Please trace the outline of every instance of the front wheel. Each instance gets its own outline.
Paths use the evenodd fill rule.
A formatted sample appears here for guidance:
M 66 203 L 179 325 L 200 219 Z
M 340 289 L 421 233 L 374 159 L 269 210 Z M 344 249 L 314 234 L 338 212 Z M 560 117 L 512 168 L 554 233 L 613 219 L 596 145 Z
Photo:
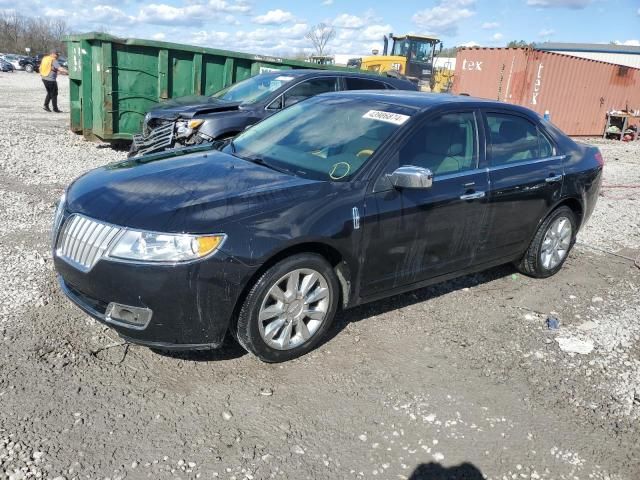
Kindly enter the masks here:
M 35 70 L 34 69 L 33 65 L 29 64 L 26 64 L 24 68 L 27 73 L 31 73 Z
M 560 270 L 575 242 L 577 231 L 577 223 L 576 216 L 570 208 L 563 206 L 553 211 L 542 223 L 538 229 L 529 247 L 523 257 L 517 265 L 518 269 L 523 273 L 536 278 L 545 278 L 553 275 Z
M 332 322 L 337 309 L 339 292 L 338 282 L 331 266 L 322 256 L 310 253 L 294 255 L 281 261 L 270 268 L 257 280 L 246 297 L 239 314 L 235 334 L 240 344 L 247 350 L 266 362 L 282 362 L 301 356 L 315 348 L 322 339 Z

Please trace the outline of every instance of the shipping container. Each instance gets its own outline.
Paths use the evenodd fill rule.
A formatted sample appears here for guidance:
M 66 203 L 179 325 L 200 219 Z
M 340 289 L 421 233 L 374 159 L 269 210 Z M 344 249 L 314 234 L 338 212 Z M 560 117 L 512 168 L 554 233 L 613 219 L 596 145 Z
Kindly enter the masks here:
M 602 135 L 606 122 L 606 111 L 623 109 L 640 110 L 640 69 L 593 60 L 524 48 L 463 48 L 458 51 L 454 79 L 453 94 L 465 93 L 473 96 L 516 104 L 527 107 L 541 114 L 549 112 L 552 122 L 569 135 L 580 136 L 595 136 Z
M 135 39 L 123 39 L 100 33 L 67 36 L 70 88 L 70 114 L 72 131 L 83 134 L 90 139 L 98 138 L 105 141 L 130 140 L 134 134 L 139 132 L 142 120 L 147 111 L 160 101 L 171 98 L 192 95 L 209 95 L 231 84 L 257 74 L 276 70 L 297 69 L 326 69 L 330 68 L 307 62 L 155 41 Z M 330 66 L 331 70 L 345 70 L 339 67 Z

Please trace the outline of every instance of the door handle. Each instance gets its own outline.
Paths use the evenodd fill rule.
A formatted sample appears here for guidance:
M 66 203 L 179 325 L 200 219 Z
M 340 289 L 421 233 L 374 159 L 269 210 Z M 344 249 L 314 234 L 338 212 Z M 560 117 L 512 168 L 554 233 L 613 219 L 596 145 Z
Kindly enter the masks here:
M 483 198 L 485 197 L 485 192 L 483 191 L 479 191 L 477 192 L 461 195 L 459 198 L 462 200 L 471 200 Z
M 546 182 L 548 183 L 552 183 L 561 181 L 563 179 L 563 175 L 562 174 L 560 175 L 550 176 L 545 179 Z

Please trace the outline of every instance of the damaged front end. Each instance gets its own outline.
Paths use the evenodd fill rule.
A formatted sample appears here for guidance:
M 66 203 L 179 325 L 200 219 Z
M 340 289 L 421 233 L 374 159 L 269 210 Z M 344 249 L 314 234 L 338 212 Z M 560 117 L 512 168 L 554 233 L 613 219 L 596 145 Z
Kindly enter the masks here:
M 133 142 L 130 153 L 130 157 L 153 153 L 180 146 L 190 146 L 213 140 L 202 136 L 196 135 L 198 127 L 205 122 L 201 119 L 194 119 L 188 120 L 178 119 L 161 125 L 153 129 L 142 129 L 146 133 L 138 134 L 133 136 Z

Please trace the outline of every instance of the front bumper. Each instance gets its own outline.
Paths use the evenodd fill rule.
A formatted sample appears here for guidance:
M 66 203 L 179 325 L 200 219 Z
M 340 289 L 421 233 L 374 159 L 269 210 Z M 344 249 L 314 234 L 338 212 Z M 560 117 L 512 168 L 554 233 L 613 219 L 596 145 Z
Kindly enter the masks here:
M 82 272 L 62 259 L 55 256 L 54 262 L 61 288 L 69 299 L 91 317 L 112 328 L 126 340 L 154 348 L 192 350 L 217 348 L 222 344 L 233 317 L 235 306 L 244 284 L 252 273 L 252 269 L 221 252 L 217 252 L 214 256 L 200 262 L 170 266 L 154 266 L 114 262 L 101 259 L 89 272 Z M 143 328 L 125 325 L 119 322 L 114 322 L 107 313 L 107 306 L 112 302 L 150 310 L 153 315 Z

